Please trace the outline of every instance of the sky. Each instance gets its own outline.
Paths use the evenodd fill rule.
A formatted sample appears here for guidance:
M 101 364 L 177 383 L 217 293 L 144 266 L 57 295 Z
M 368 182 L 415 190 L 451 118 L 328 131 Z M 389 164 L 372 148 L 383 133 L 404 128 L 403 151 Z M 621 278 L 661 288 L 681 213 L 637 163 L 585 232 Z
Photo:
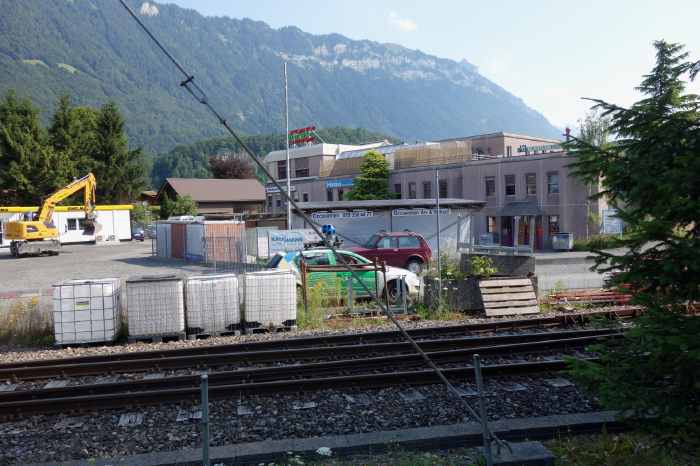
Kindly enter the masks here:
M 478 67 L 480 73 L 524 100 L 526 104 L 541 112 L 557 127 L 574 127 L 591 106 L 580 97 L 597 97 L 626 107 L 641 97 L 634 89 L 654 64 L 653 41 L 661 39 L 684 44 L 693 59 L 700 60 L 700 0 L 586 0 L 582 1 L 518 0 L 473 1 L 469 0 L 356 0 L 350 1 L 322 0 L 168 0 L 166 2 L 194 9 L 207 16 L 245 17 L 266 22 L 273 27 L 296 26 L 307 32 L 317 34 L 338 33 L 350 38 L 395 43 L 441 57 L 468 61 Z M 700 77 L 687 88 L 700 95 Z

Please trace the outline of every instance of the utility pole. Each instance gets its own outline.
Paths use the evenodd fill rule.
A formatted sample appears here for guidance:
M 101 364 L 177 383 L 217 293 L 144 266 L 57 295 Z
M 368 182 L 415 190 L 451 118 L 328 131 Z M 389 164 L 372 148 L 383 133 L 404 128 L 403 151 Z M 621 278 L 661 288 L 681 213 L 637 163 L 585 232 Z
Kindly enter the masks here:
M 438 290 L 438 297 L 441 298 L 441 291 L 442 287 L 441 280 L 441 261 L 440 252 L 441 254 L 440 245 L 440 196 L 439 175 L 439 171 L 437 168 L 435 171 L 435 181 L 436 203 L 436 225 L 437 233 L 436 237 L 437 247 L 437 270 L 439 287 Z
M 285 125 L 286 129 L 285 133 L 286 151 L 286 179 L 287 195 L 291 198 L 290 160 L 289 145 L 289 122 L 288 99 L 287 63 L 284 61 L 284 83 L 285 105 Z M 291 202 L 287 201 L 287 229 L 291 230 L 292 211 Z

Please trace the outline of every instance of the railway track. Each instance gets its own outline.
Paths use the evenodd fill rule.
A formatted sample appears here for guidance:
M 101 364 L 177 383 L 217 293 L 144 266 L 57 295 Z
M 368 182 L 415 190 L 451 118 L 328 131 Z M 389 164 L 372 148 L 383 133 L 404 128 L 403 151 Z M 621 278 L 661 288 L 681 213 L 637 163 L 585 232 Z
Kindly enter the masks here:
M 0 381 L 38 380 L 55 377 L 66 377 L 188 368 L 207 368 L 230 364 L 252 364 L 273 361 L 286 361 L 291 358 L 304 359 L 313 359 L 313 355 L 323 351 L 333 358 L 351 354 L 350 346 L 364 355 L 374 352 L 399 351 L 410 348 L 397 331 L 376 332 L 283 339 L 279 340 L 154 351 L 149 351 L 46 360 L 27 361 L 0 365 Z M 437 327 L 407 330 L 416 339 L 446 339 L 451 336 L 524 329 L 558 327 L 583 323 L 593 318 L 615 319 L 635 316 L 640 312 L 637 307 L 619 310 L 594 312 L 574 315 L 500 321 L 444 327 Z M 477 344 L 483 345 L 501 342 L 517 342 L 521 335 L 493 336 L 491 342 L 483 340 Z M 426 350 L 440 349 L 440 340 L 433 342 L 421 342 Z M 336 355 L 331 354 L 330 349 L 335 349 Z M 471 344 L 464 340 L 463 345 Z
M 388 343 L 364 343 L 335 346 L 245 351 L 233 344 L 234 351 L 187 355 L 152 357 L 143 357 L 149 353 L 142 353 L 141 359 L 109 360 L 77 364 L 70 361 L 57 361 L 61 363 L 23 367 L 13 367 L 6 369 L 0 369 L 0 380 L 25 381 L 96 375 L 113 375 L 117 374 L 184 369 L 201 369 L 228 366 L 242 367 L 273 363 L 283 363 L 292 364 L 307 361 L 328 361 L 408 353 L 415 353 L 409 342 L 390 342 Z M 620 333 L 614 329 L 593 329 L 527 334 L 501 335 L 478 337 L 445 338 L 419 341 L 419 346 L 425 351 L 438 351 L 460 349 L 470 349 L 501 345 L 525 344 L 544 341 L 562 341 L 584 337 L 592 338 Z
M 432 370 L 418 369 L 425 364 L 420 355 L 413 353 L 269 367 L 209 373 L 210 397 L 215 398 L 351 387 L 372 388 L 401 385 L 430 384 L 439 380 Z M 196 400 L 199 396 L 199 375 L 187 375 L 166 378 L 96 384 L 90 384 L 0 393 L 0 418 L 8 419 L 37 414 L 82 412 L 97 409 L 118 408 Z M 620 337 L 621 333 L 613 330 L 599 331 L 560 332 L 560 338 L 497 344 L 427 351 L 432 360 L 441 365 L 452 364 L 464 365 L 477 352 L 482 355 L 528 354 L 546 351 L 565 352 L 607 339 Z M 557 360 L 484 366 L 485 375 L 513 375 L 557 371 L 565 368 L 564 360 Z M 444 367 L 445 374 L 457 380 L 468 380 L 473 370 L 467 367 Z M 443 340 L 437 340 L 441 348 L 446 348 Z M 450 340 L 458 345 L 460 341 Z

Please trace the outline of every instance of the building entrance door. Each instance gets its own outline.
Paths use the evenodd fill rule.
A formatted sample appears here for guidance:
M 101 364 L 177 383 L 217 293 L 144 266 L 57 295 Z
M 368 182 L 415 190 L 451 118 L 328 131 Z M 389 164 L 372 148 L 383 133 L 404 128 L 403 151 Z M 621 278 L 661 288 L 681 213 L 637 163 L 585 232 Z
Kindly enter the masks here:
M 538 215 L 535 219 L 535 250 L 543 250 L 543 243 L 544 237 L 542 221 L 542 216 Z
M 503 216 L 505 217 L 501 217 L 501 246 L 513 246 L 513 239 L 514 241 L 513 232 L 513 227 L 514 221 L 513 217 Z

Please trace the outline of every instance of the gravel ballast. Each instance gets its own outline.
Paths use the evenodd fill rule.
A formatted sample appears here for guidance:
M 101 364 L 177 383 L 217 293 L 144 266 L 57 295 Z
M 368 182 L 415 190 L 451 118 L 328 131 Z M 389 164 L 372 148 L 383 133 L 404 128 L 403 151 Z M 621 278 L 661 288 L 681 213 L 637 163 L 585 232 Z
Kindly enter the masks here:
M 474 421 L 465 408 L 441 384 L 416 387 L 339 391 L 329 390 L 311 393 L 252 397 L 211 402 L 211 445 L 215 446 L 270 439 L 298 438 L 366 432 L 458 423 Z M 116 456 L 196 447 L 200 445 L 199 427 L 196 406 L 185 404 L 136 409 L 105 411 L 74 416 L 36 416 L 25 420 L 0 424 L 0 464 L 43 462 Z M 595 403 L 580 392 L 578 388 L 559 375 L 553 374 L 540 377 L 515 377 L 486 379 L 488 413 L 491 420 L 562 414 L 589 412 L 596 409 Z M 123 414 L 139 414 L 143 423 L 133 426 L 119 426 Z M 476 405 L 474 384 L 459 384 L 471 406 Z

